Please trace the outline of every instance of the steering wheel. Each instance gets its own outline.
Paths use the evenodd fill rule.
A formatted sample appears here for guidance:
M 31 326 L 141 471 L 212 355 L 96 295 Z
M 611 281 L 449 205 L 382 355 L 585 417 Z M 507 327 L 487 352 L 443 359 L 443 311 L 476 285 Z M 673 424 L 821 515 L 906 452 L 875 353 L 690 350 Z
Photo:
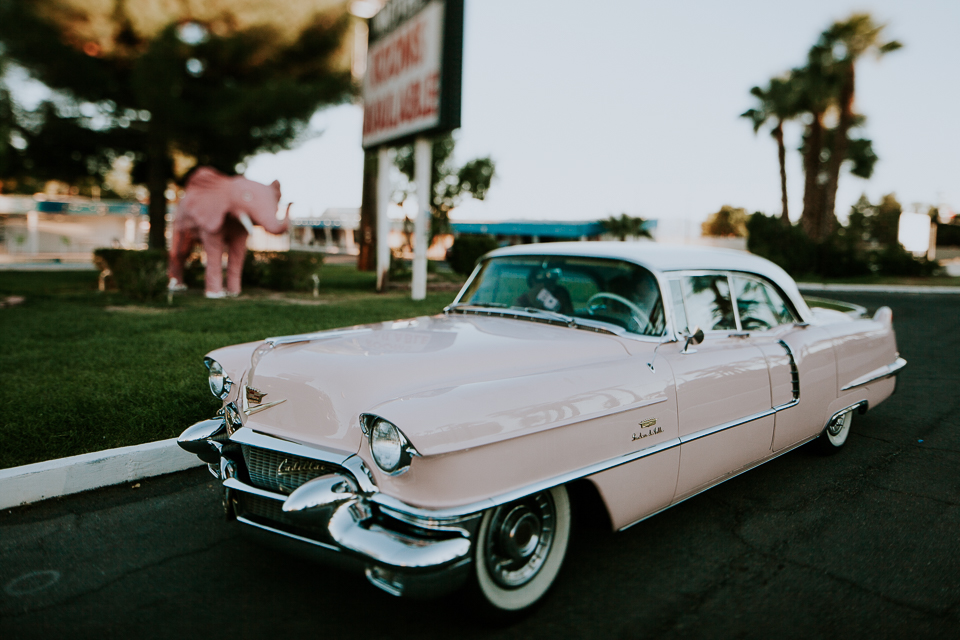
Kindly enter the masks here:
M 595 311 L 599 306 L 598 301 L 605 299 L 611 299 L 621 304 L 629 309 L 633 315 L 632 319 L 638 324 L 638 328 L 642 329 L 646 326 L 650 326 L 650 320 L 647 314 L 633 302 L 620 295 L 608 292 L 598 292 L 589 298 L 587 302 L 587 308 L 590 315 L 595 315 Z M 643 324 L 637 322 L 638 319 L 643 321 Z

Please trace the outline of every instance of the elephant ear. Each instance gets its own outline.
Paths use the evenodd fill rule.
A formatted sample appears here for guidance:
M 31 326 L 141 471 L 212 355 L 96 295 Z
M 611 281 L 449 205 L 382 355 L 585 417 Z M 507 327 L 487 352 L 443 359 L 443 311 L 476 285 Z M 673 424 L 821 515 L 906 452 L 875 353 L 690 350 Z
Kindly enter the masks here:
M 210 233 L 216 232 L 222 229 L 228 212 L 231 206 L 231 186 L 233 182 L 232 178 L 210 167 L 200 167 L 193 172 L 185 186 L 185 197 L 180 201 L 179 209 L 182 214 L 194 220 L 197 226 Z

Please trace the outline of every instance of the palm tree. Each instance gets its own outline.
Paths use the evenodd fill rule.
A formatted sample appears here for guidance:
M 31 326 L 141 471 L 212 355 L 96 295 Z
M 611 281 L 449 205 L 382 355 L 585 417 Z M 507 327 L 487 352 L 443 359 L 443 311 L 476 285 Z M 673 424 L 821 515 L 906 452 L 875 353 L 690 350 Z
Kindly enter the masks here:
M 895 40 L 882 42 L 881 37 L 884 25 L 875 23 L 869 13 L 858 13 L 850 16 L 847 20 L 835 23 L 822 34 L 816 47 L 830 55 L 829 71 L 836 79 L 839 89 L 837 100 L 839 111 L 839 122 L 835 132 L 827 168 L 827 179 L 824 187 L 823 222 L 831 225 L 835 219 L 835 202 L 841 165 L 848 157 L 848 131 L 857 123 L 854 111 L 855 85 L 855 65 L 858 59 L 868 52 L 872 52 L 878 57 L 901 48 L 902 44 Z
M 824 121 L 826 113 L 833 104 L 836 94 L 835 77 L 825 70 L 823 50 L 815 45 L 808 55 L 808 62 L 806 66 L 793 71 L 793 76 L 797 84 L 797 96 L 799 110 L 809 115 L 809 121 L 804 134 L 801 148 L 805 175 L 803 205 L 801 223 L 804 230 L 811 239 L 821 240 L 830 233 L 824 229 L 832 228 L 832 224 L 824 224 L 824 212 L 823 185 L 820 179 L 826 132 Z
M 623 212 L 619 217 L 613 216 L 601 221 L 601 223 L 606 231 L 612 235 L 616 236 L 620 241 L 625 241 L 627 237 L 632 236 L 637 238 L 644 237 L 652 240 L 652 235 L 645 227 L 646 221 L 641 217 L 632 217 Z
M 784 122 L 799 116 L 797 84 L 790 75 L 772 79 L 767 88 L 753 87 L 749 92 L 759 100 L 759 106 L 746 111 L 740 116 L 752 120 L 755 134 L 771 119 L 776 120 L 770 134 L 777 142 L 780 173 L 782 208 L 781 221 L 789 226 L 789 220 L 783 127 Z

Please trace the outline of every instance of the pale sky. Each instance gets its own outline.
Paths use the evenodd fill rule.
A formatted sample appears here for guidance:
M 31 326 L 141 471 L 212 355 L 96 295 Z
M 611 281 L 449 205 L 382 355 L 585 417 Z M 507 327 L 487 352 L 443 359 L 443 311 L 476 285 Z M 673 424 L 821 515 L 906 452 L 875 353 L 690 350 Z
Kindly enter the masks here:
M 458 133 L 458 160 L 489 154 L 496 162 L 497 176 L 485 202 L 469 201 L 453 214 L 455 218 L 483 219 L 529 218 L 594 219 L 624 212 L 649 218 L 699 221 L 725 203 L 774 214 L 781 210 L 776 144 L 764 131 L 755 137 L 749 122 L 737 116 L 753 104 L 749 88 L 804 62 L 806 52 L 829 22 L 866 9 L 888 26 L 886 34 L 906 45 L 878 62 L 870 56 L 858 66 L 856 107 L 868 117 L 866 132 L 880 158 L 871 180 L 842 175 L 836 208 L 841 217 L 864 191 L 872 200 L 893 191 L 903 204 L 946 204 L 956 212 L 960 204 L 960 1 L 812 0 L 802 3 L 738 0 L 658 3 L 625 1 L 579 2 L 516 0 L 466 0 L 462 127 Z M 246 175 L 261 181 L 279 179 L 302 216 L 330 207 L 356 207 L 360 205 L 362 175 L 361 108 L 346 105 L 318 114 L 313 123 L 326 133 L 293 151 L 253 159 Z M 800 124 L 788 125 L 788 186 L 792 218 L 801 214 L 803 180 L 799 152 Z

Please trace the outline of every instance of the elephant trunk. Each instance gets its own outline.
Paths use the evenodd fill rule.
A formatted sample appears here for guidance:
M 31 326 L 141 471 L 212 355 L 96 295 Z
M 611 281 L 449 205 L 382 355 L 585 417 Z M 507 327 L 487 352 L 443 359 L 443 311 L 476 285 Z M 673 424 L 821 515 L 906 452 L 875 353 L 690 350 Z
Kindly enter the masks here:
M 293 202 L 289 202 L 287 206 L 285 212 L 284 217 L 281 221 L 282 231 L 280 232 L 285 232 L 289 229 L 290 223 L 290 210 L 292 206 Z
M 272 234 L 279 235 L 287 232 L 290 225 L 290 207 L 292 203 L 287 206 L 284 216 L 281 220 L 276 220 L 275 216 L 271 216 L 269 220 L 265 221 L 262 225 L 266 231 Z

